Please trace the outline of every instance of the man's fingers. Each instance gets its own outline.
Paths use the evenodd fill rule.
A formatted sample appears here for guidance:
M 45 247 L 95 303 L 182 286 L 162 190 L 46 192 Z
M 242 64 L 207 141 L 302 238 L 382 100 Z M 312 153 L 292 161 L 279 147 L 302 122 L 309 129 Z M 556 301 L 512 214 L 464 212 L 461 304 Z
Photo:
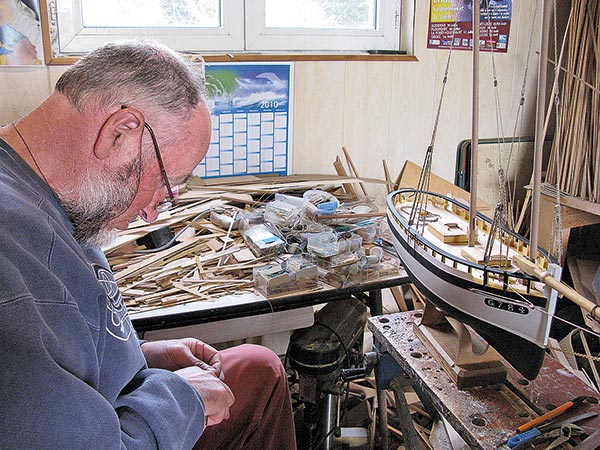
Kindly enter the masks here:
M 204 402 L 205 410 L 205 414 L 208 418 L 207 423 L 209 425 L 219 423 L 229 417 L 229 409 L 236 399 L 230 388 L 222 381 L 218 379 L 214 368 L 204 362 L 206 369 L 199 364 L 197 367 L 189 367 L 178 370 L 175 372 L 188 381 L 200 394 Z
M 219 352 L 213 347 L 199 340 L 195 340 L 191 349 L 195 356 L 201 360 L 205 362 L 214 368 L 216 372 L 218 377 L 221 378 L 222 368 L 221 356 Z
M 224 374 L 222 370 L 222 365 L 221 356 L 219 353 L 215 353 L 211 358 L 208 363 L 209 364 L 214 368 L 216 372 L 218 377 L 222 380 L 224 379 Z
M 207 422 L 207 426 L 216 425 L 229 418 L 230 416 L 229 409 L 225 414 L 221 414 L 209 416 Z
M 213 372 L 214 372 L 217 377 L 219 376 L 215 367 L 199 359 L 196 359 L 195 365 L 200 368 L 206 371 Z

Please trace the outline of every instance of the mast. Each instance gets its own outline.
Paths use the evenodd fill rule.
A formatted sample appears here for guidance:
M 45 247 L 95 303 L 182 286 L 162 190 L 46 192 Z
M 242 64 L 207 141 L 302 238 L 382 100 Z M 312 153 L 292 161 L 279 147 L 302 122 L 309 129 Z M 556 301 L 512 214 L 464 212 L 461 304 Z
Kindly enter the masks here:
M 544 139 L 545 140 L 544 129 L 546 102 L 546 86 L 549 32 L 551 20 L 551 14 L 552 8 L 546 6 L 547 0 L 542 0 L 541 11 L 541 30 L 540 49 L 536 111 L 535 138 L 532 197 L 531 210 L 530 236 L 529 259 L 535 261 L 538 251 L 539 215 L 541 203 L 540 197 Z
M 478 138 L 479 118 L 479 46 L 480 24 L 480 4 L 479 0 L 472 1 L 472 35 L 473 39 L 472 50 L 472 124 L 471 147 L 470 170 L 470 196 L 469 219 L 469 228 L 468 243 L 469 247 L 473 247 L 476 242 L 477 234 L 475 221 L 476 217 L 477 207 L 476 203 L 477 197 Z

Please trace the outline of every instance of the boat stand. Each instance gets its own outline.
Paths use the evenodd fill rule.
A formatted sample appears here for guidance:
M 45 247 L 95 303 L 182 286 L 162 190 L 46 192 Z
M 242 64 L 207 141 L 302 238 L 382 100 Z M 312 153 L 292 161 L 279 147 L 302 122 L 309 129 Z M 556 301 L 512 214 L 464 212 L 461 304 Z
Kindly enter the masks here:
M 500 355 L 479 336 L 460 322 L 446 315 L 429 302 L 426 302 L 422 318 L 413 324 L 415 334 L 421 341 L 456 384 L 459 389 L 465 389 L 480 386 L 486 386 L 504 383 L 507 371 L 501 360 Z

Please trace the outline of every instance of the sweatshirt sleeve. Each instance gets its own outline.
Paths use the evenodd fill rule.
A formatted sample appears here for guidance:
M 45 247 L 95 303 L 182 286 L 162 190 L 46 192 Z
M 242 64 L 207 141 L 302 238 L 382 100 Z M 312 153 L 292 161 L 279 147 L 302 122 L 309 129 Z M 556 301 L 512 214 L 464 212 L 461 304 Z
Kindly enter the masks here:
M 15 295 L 20 274 L 10 271 L 10 263 L 6 263 L 0 272 L 0 286 L 7 286 L 6 281 L 11 279 L 11 287 L 0 294 L 0 395 L 2 406 L 0 410 L 0 448 L 91 449 L 191 449 L 204 429 L 204 403 L 193 387 L 177 374 L 159 369 L 148 369 L 143 363 L 143 357 L 111 366 L 115 378 L 122 377 L 122 373 L 132 373 L 127 382 L 117 389 L 113 399 L 106 395 L 101 366 L 110 355 L 98 352 L 99 332 L 82 315 L 77 305 L 70 301 L 66 293 L 62 298 L 55 294 L 49 299 L 34 299 L 31 294 Z
M 149 449 L 148 442 L 156 441 L 156 445 L 158 449 L 179 448 L 192 448 L 203 430 L 204 422 L 204 404 L 200 396 L 190 385 L 177 375 L 169 371 L 158 369 L 145 369 L 140 371 L 118 398 L 115 404 L 115 409 L 118 415 L 121 426 L 122 448 L 129 449 Z M 186 404 L 177 399 L 188 397 L 191 401 Z M 189 435 L 188 439 L 181 438 Z

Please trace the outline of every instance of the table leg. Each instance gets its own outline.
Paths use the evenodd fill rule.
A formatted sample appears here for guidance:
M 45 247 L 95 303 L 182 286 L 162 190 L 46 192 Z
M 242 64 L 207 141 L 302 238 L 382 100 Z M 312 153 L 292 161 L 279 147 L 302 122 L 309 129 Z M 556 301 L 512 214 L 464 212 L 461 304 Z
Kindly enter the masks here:
M 373 316 L 383 315 L 383 307 L 382 294 L 381 289 L 369 291 L 369 298 L 368 305 L 370 309 L 370 315 Z
M 400 378 L 396 378 L 391 381 L 390 386 L 394 393 L 397 413 L 399 421 L 399 425 L 403 435 L 404 441 L 404 447 L 409 450 L 422 450 L 421 440 L 414 427 L 409 406 L 406 400 L 405 393 L 406 387 L 410 385 L 406 381 L 402 381 Z

